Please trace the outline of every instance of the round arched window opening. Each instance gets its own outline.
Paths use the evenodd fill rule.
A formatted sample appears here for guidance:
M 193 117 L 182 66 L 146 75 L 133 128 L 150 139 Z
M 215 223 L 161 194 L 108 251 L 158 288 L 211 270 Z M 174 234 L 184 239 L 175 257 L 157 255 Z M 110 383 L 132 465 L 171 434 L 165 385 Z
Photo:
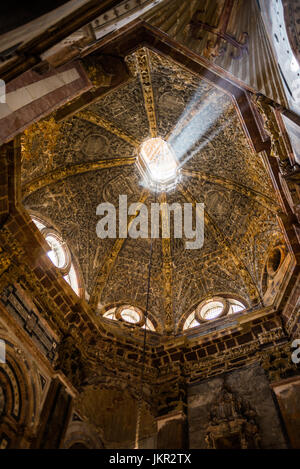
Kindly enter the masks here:
M 143 326 L 145 323 L 145 319 L 143 313 L 137 308 L 133 306 L 129 305 L 123 305 L 125 306 L 121 306 L 116 309 L 116 319 L 124 322 L 130 324 L 138 325 L 139 326 Z
M 276 275 L 277 271 L 278 272 L 281 265 L 284 257 L 284 253 L 282 247 L 276 247 L 271 250 L 271 251 L 268 256 L 267 263 L 267 272 L 271 277 Z
M 245 305 L 241 303 L 241 302 L 234 299 L 230 299 L 229 301 L 230 305 L 229 309 L 228 314 L 234 314 L 242 311 L 245 310 Z
M 59 269 L 65 280 L 71 287 L 78 296 L 79 294 L 79 286 L 78 277 L 74 265 L 72 261 L 72 257 L 69 249 L 67 245 L 58 233 L 53 229 L 46 226 L 45 222 L 32 216 L 32 220 L 39 230 L 44 237 L 50 249 L 47 253 L 47 255 L 57 269 Z
M 193 313 L 189 315 L 184 324 L 183 329 L 183 330 L 190 329 L 196 327 L 200 325 L 196 318 L 195 317 L 195 310 Z
M 151 331 L 155 331 L 155 328 L 152 322 L 149 318 L 146 319 L 142 311 L 135 307 L 126 305 L 124 306 L 114 307 L 109 309 L 102 314 L 104 318 L 116 321 L 120 321 L 128 324 L 135 325 L 147 330 Z
M 120 313 L 123 320 L 129 323 L 137 324 L 141 319 L 139 314 L 135 311 L 127 308 L 127 309 L 122 310 L 121 313 Z
M 195 316 L 197 320 L 203 320 L 207 321 L 211 320 L 216 319 L 225 314 L 227 314 L 228 310 L 228 308 L 227 304 L 223 298 L 213 298 L 215 299 L 205 301 L 200 304 L 196 311 L 196 312 Z
M 225 316 L 238 313 L 246 309 L 245 305 L 241 302 L 237 300 L 232 298 L 215 297 L 201 302 L 199 305 L 185 320 L 183 326 L 183 330 L 187 330 L 205 324 L 206 322 L 215 320 Z
M 69 271 L 64 277 L 64 278 L 66 281 L 78 295 L 79 291 L 79 287 L 77 275 L 74 266 L 72 262 Z
M 115 311 L 116 311 L 116 307 L 115 307 L 113 308 L 112 308 L 107 311 L 103 314 L 103 317 L 108 318 L 106 319 L 116 320 Z
M 62 240 L 58 238 L 59 237 L 52 233 L 50 234 L 46 234 L 45 239 L 50 247 L 51 249 L 47 254 L 48 256 L 56 267 L 60 269 L 63 269 L 67 267 L 69 262 L 68 261 L 68 255 L 66 249 Z

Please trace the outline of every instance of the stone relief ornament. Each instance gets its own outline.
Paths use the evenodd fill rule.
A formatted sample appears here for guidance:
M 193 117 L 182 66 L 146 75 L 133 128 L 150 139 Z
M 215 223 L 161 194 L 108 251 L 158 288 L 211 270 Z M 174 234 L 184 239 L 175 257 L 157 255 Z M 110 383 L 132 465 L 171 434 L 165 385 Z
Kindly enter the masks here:
M 260 445 L 259 429 L 255 421 L 256 413 L 251 408 L 249 403 L 233 393 L 224 385 L 216 401 L 211 405 L 210 412 L 210 422 L 207 428 L 206 441 L 208 448 L 215 449 L 258 449 Z

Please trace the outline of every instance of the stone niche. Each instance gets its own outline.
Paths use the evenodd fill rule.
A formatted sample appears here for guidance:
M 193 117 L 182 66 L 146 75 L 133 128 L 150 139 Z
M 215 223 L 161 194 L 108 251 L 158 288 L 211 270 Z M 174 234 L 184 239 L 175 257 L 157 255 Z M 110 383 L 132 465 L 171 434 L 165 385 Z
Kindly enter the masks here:
M 191 386 L 188 391 L 188 413 L 190 449 L 198 448 L 202 449 L 209 448 L 226 449 L 254 448 L 269 449 L 274 448 L 282 449 L 287 447 L 280 421 L 269 384 L 262 368 L 258 365 L 252 365 L 246 368 L 212 378 Z

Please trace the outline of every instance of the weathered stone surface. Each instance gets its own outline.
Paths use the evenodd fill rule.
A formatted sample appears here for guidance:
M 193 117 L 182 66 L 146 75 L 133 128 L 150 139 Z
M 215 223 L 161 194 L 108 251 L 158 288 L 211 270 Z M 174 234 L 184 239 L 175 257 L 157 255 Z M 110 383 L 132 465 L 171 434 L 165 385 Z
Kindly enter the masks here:
M 255 413 L 255 417 L 259 430 L 261 448 L 267 449 L 276 448 L 286 448 L 286 445 L 279 419 L 269 386 L 268 382 L 261 367 L 256 365 L 226 374 L 227 375 L 214 378 L 193 386 L 189 388 L 188 395 L 189 414 L 190 448 L 207 448 L 205 440 L 206 430 L 210 423 L 210 405 L 217 399 L 225 382 L 232 392 L 248 401 Z

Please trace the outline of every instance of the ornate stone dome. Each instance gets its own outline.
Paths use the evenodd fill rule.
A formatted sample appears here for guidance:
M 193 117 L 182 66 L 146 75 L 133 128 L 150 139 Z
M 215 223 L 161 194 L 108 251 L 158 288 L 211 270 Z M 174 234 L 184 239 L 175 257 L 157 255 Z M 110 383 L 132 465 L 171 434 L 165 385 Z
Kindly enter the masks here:
M 276 217 L 277 203 L 260 157 L 254 150 L 235 99 L 212 80 L 190 71 L 174 60 L 154 50 L 141 48 L 125 57 L 131 77 L 125 83 L 71 115 L 60 118 L 61 111 L 44 123 L 50 134 L 45 140 L 45 130 L 31 135 L 30 145 L 38 150 L 37 158 L 23 159 L 22 173 L 24 206 L 33 214 L 51 222 L 66 241 L 77 262 L 78 270 L 83 281 L 85 297 L 100 315 L 115 305 L 128 304 L 146 311 L 147 277 L 151 239 L 98 239 L 96 232 L 97 217 L 96 210 L 99 203 L 108 202 L 118 206 L 119 195 L 127 195 L 128 203 L 144 202 L 149 209 L 153 201 L 173 203 L 204 203 L 205 212 L 204 245 L 200 250 L 185 250 L 185 238 L 154 239 L 149 307 L 149 316 L 155 324 L 158 332 L 177 332 L 179 323 L 202 301 L 214 295 L 238 297 L 249 308 L 262 303 L 263 294 L 261 283 L 265 261 L 265 253 L 281 239 Z M 160 190 L 156 197 L 154 189 L 143 185 L 143 178 L 137 166 L 141 145 L 150 138 L 161 138 L 170 145 L 180 168 L 180 178 L 170 190 Z M 53 137 L 50 162 L 48 148 Z

